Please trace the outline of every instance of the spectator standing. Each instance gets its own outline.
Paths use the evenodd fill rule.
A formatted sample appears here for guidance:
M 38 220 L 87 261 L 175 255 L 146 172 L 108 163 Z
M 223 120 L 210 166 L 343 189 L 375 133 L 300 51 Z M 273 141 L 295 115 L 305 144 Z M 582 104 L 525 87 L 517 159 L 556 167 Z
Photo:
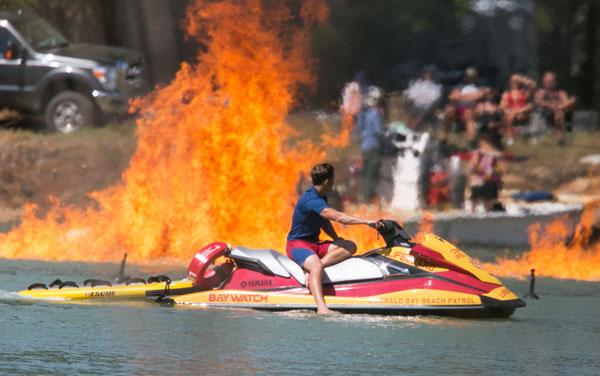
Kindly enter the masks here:
M 347 83 L 344 87 L 342 93 L 342 102 L 340 107 L 340 111 L 344 124 L 349 125 L 355 124 L 356 118 L 360 112 L 362 108 L 363 101 L 360 87 L 359 82 L 353 81 Z
M 533 92 L 536 88 L 536 84 L 534 80 L 524 75 L 514 74 L 510 77 L 509 84 L 509 89 L 503 93 L 501 98 L 500 107 L 503 111 L 504 115 L 506 142 L 510 147 L 514 142 L 514 126 L 518 124 L 524 124 L 528 123 L 533 106 L 531 99 Z
M 383 115 L 379 104 L 382 94 L 378 88 L 372 87 L 369 92 L 365 101 L 366 108 L 361 113 L 358 119 L 357 128 L 361 142 L 361 149 L 363 161 L 363 165 L 361 171 L 361 193 L 364 200 L 369 201 L 373 200 L 376 196 L 376 189 L 379 179 L 379 173 L 382 157 Z
M 556 74 L 550 70 L 544 73 L 542 81 L 542 87 L 536 92 L 534 101 L 537 108 L 545 119 L 547 123 L 554 125 L 558 139 L 559 145 L 564 145 L 565 141 L 565 124 L 567 116 L 572 110 L 576 100 L 575 96 L 570 96 L 564 91 L 556 88 Z
M 424 68 L 420 78 L 412 81 L 404 92 L 404 95 L 407 100 L 409 119 L 409 126 L 414 129 L 418 129 L 426 122 L 432 120 L 435 109 L 441 98 L 442 90 L 442 85 L 434 81 L 433 74 L 433 68 L 429 66 Z
M 465 70 L 464 77 L 465 83 L 457 87 L 452 90 L 449 96 L 451 104 L 446 107 L 444 111 L 444 133 L 443 140 L 447 139 L 449 133 L 453 123 L 457 121 L 464 123 L 466 129 L 468 141 L 471 142 L 475 139 L 477 125 L 474 117 L 473 111 L 476 104 L 485 96 L 486 90 L 478 84 L 478 73 L 475 67 L 469 67 Z

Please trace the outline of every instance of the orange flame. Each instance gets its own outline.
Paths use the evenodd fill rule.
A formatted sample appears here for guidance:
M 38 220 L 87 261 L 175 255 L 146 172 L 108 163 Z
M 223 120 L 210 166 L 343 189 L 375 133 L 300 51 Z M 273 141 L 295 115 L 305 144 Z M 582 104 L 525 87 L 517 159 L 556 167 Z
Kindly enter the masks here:
M 188 10 L 186 28 L 189 35 L 200 40 L 207 50 L 199 56 L 196 67 L 184 64 L 171 83 L 132 105 L 142 113 L 137 123 L 138 147 L 118 185 L 91 195 L 96 201 L 96 206 L 81 209 L 63 206 L 57 202 L 46 217 L 38 218 L 35 205 L 25 207 L 19 227 L 0 237 L 0 257 L 58 260 L 113 261 L 126 251 L 133 262 L 154 261 L 159 258 L 187 259 L 194 249 L 210 241 L 218 240 L 258 247 L 283 247 L 296 195 L 295 187 L 299 173 L 326 156 L 322 150 L 304 140 L 288 147 L 292 132 L 285 119 L 293 100 L 293 92 L 298 84 L 311 85 L 311 79 L 306 32 L 312 23 L 322 21 L 327 15 L 327 9 L 320 0 L 305 1 L 298 15 L 291 10 L 288 3 L 251 0 L 224 2 L 197 0 Z
M 414 237 L 416 242 L 420 242 L 424 240 L 425 235 L 434 231 L 434 223 L 433 216 L 430 212 L 426 211 L 423 215 L 417 232 Z
M 598 208 L 598 203 L 586 206 L 572 239 L 569 240 L 569 229 L 562 220 L 556 220 L 544 227 L 537 225 L 529 227 L 531 250 L 515 259 L 511 259 L 504 257 L 498 258 L 495 263 L 483 264 L 484 268 L 494 274 L 501 276 L 523 278 L 529 275 L 529 269 L 536 269 L 536 275 L 564 279 L 573 279 L 591 281 L 600 281 L 600 243 L 589 244 L 589 240 L 592 233 L 592 229 L 594 213 Z

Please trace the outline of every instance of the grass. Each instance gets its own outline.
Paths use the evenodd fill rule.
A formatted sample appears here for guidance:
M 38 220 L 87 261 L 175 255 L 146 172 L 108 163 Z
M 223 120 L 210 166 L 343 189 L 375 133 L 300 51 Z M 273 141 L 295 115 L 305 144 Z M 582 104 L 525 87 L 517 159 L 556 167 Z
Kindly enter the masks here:
M 112 122 L 104 126 L 98 127 L 87 127 L 77 132 L 66 134 L 49 131 L 42 127 L 27 123 L 20 123 L 13 127 L 7 128 L 0 130 L 0 135 L 8 136 L 13 140 L 18 142 L 29 141 L 37 141 L 42 140 L 50 142 L 58 142 L 63 143 L 116 138 L 129 137 L 135 137 L 135 129 L 134 122 L 131 120 L 120 122 Z
M 585 177 L 600 176 L 600 166 L 579 163 L 581 159 L 587 155 L 600 153 L 600 132 L 577 132 L 572 135 L 566 146 L 558 146 L 555 137 L 549 134 L 545 136 L 536 144 L 532 144 L 523 140 L 518 140 L 509 151 L 514 154 L 516 160 L 508 164 L 508 175 L 512 177 L 512 181 L 508 188 L 534 189 L 541 190 L 554 190 L 578 177 Z

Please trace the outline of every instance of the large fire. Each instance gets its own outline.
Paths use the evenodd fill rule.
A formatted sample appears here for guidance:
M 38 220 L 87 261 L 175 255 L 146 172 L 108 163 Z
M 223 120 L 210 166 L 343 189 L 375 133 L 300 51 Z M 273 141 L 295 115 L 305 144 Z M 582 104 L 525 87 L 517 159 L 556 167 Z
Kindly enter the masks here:
M 142 263 L 154 262 L 159 259 L 187 260 L 196 248 L 216 240 L 249 246 L 283 249 L 294 203 L 297 198 L 296 187 L 300 173 L 326 157 L 328 149 L 345 146 L 348 142 L 350 125 L 347 121 L 337 137 L 323 136 L 317 143 L 294 139 L 294 130 L 285 122 L 298 84 L 310 85 L 312 76 L 306 34 L 312 23 L 322 21 L 327 15 L 327 9 L 320 0 L 303 1 L 301 9 L 290 9 L 287 2 L 251 0 L 228 2 L 197 0 L 188 10 L 186 29 L 190 36 L 198 39 L 206 48 L 194 66 L 184 64 L 171 83 L 133 105 L 142 114 L 137 122 L 138 147 L 119 185 L 91 194 L 97 205 L 85 208 L 66 207 L 57 201 L 47 216 L 39 217 L 35 205 L 25 206 L 20 225 L 9 233 L 0 234 L 0 257 L 52 260 L 117 261 L 126 251 L 131 261 Z M 526 276 L 530 268 L 536 268 L 539 275 L 600 281 L 600 246 L 588 249 L 584 245 L 591 214 L 584 214 L 581 230 L 569 246 L 565 245 L 566 229 L 558 222 L 547 228 L 542 237 L 538 230 L 532 232 L 532 250 L 516 260 L 500 259 L 484 267 L 500 276 Z M 341 229 L 341 234 L 358 241 L 360 249 L 368 249 L 382 243 L 371 230 L 361 225 Z M 375 206 L 361 206 L 354 211 L 359 215 L 374 219 L 385 215 Z M 430 221 L 425 221 L 424 232 L 431 226 Z
M 151 262 L 161 258 L 187 259 L 195 249 L 210 241 L 221 240 L 253 247 L 272 247 L 282 249 L 289 226 L 299 173 L 327 156 L 323 149 L 305 140 L 290 144 L 293 133 L 286 120 L 297 84 L 311 85 L 311 61 L 308 54 L 307 31 L 311 24 L 327 17 L 327 8 L 319 1 L 303 1 L 300 9 L 291 9 L 289 2 L 250 0 L 223 2 L 197 0 L 188 10 L 186 29 L 190 36 L 198 39 L 206 48 L 194 66 L 184 64 L 171 83 L 133 105 L 142 113 L 137 123 L 138 147 L 119 185 L 92 194 L 98 205 L 82 209 L 57 205 L 43 218 L 37 218 L 35 206 L 26 206 L 19 227 L 0 237 L 0 257 L 57 260 L 117 261 L 125 251 L 133 262 Z
M 594 214 L 600 202 L 587 206 L 575 231 L 574 235 L 570 238 L 570 232 L 567 226 L 559 218 L 543 228 L 537 224 L 530 228 L 530 238 L 531 250 L 514 259 L 503 257 L 490 264 L 483 264 L 484 268 L 496 275 L 521 278 L 527 277 L 530 269 L 536 269 L 536 275 L 564 279 L 573 279 L 591 281 L 600 281 L 600 243 L 588 243 L 591 235 Z

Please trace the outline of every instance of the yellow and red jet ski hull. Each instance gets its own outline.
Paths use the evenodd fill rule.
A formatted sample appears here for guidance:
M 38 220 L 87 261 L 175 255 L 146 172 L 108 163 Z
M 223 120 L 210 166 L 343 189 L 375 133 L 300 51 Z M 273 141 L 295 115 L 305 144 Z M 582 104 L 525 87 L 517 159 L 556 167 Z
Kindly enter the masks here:
M 199 290 L 188 280 L 181 280 L 179 281 L 171 281 L 167 286 L 167 282 L 155 282 L 144 284 L 116 284 L 111 286 L 79 287 L 70 287 L 42 289 L 35 289 L 19 291 L 19 295 L 29 298 L 42 299 L 65 299 L 69 300 L 100 299 L 139 299 L 153 297 L 157 297 L 163 294 L 176 295 L 194 292 Z
M 325 295 L 325 301 L 330 308 L 344 313 L 359 313 L 413 315 L 433 314 L 438 315 L 466 317 L 509 317 L 516 308 L 523 307 L 524 303 L 509 290 L 502 286 L 484 295 L 479 295 L 453 291 L 429 289 L 411 289 L 364 296 L 339 296 Z M 171 297 L 175 304 L 191 305 L 203 307 L 217 307 L 246 308 L 277 311 L 305 309 L 314 310 L 316 306 L 313 298 L 305 288 L 296 288 L 285 291 L 258 291 L 217 289 L 208 291 L 203 291 Z M 358 295 L 370 287 L 356 287 L 356 285 L 339 285 L 334 288 L 340 290 L 345 288 L 355 289 Z
M 323 276 L 325 301 L 330 308 L 343 312 L 362 313 L 415 315 L 428 314 L 468 317 L 508 317 L 518 308 L 525 306 L 524 302 L 493 276 L 475 265 L 469 257 L 453 245 L 432 234 L 427 234 L 421 243 L 404 242 L 400 241 L 360 256 L 354 257 L 325 269 Z M 273 250 L 254 250 L 242 247 L 237 247 L 228 251 L 227 256 L 236 266 L 229 276 L 217 288 L 171 297 L 170 303 L 208 307 L 228 307 L 272 310 L 316 309 L 315 302 L 305 284 L 304 272 L 293 261 Z M 193 262 L 196 277 L 200 275 L 225 245 L 214 243 L 200 250 Z

